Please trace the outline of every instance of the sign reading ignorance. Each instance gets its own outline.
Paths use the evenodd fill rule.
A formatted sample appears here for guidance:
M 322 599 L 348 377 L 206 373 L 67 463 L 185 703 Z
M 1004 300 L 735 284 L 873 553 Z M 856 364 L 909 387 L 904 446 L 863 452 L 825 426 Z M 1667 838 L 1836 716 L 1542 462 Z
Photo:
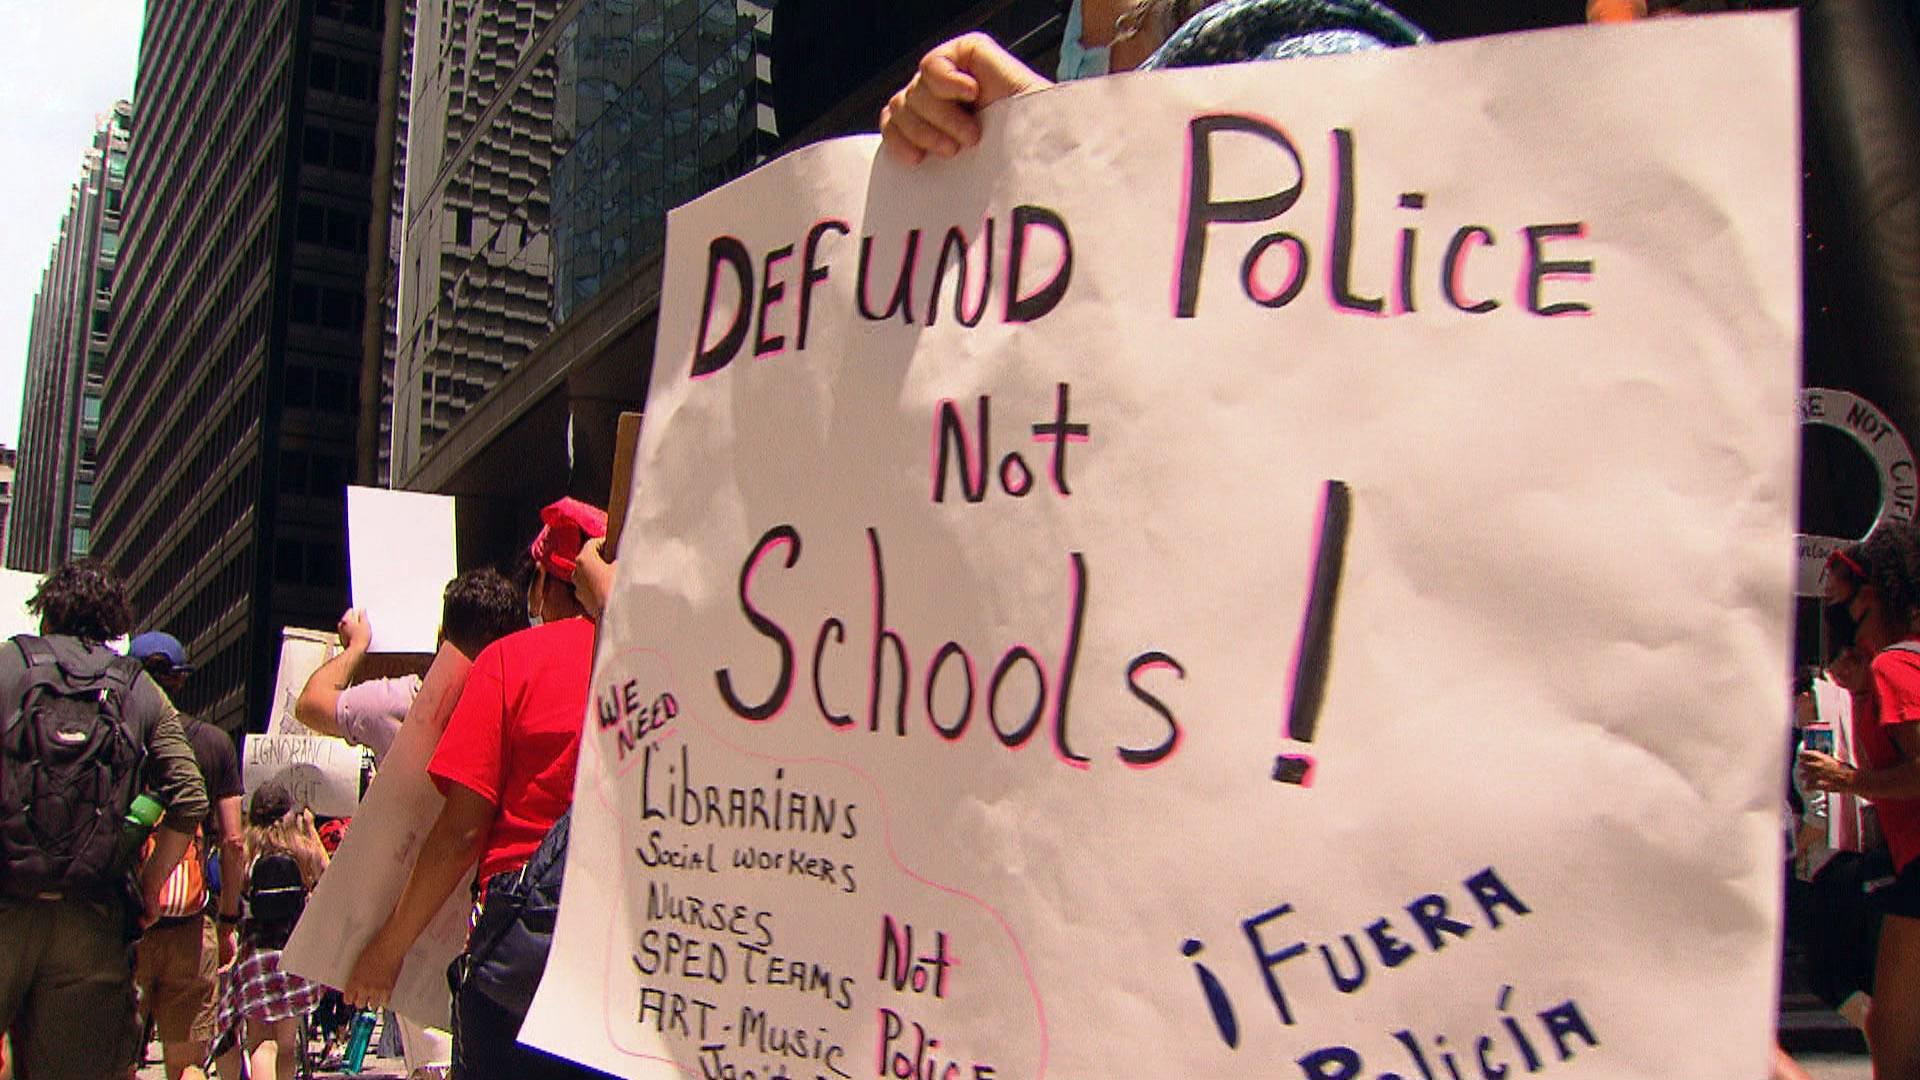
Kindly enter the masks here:
M 330 817 L 353 816 L 359 804 L 362 766 L 362 749 L 337 738 L 290 734 L 250 734 L 245 737 L 242 767 L 245 789 L 249 797 L 262 785 L 275 780 L 287 786 L 296 805 L 311 809 L 316 815 Z
M 559 935 L 523 1039 L 623 1076 L 728 1078 L 1302 1077 L 1311 1080 L 1524 1075 L 1747 1080 L 1767 1068 L 1775 979 L 1787 618 L 1792 590 L 1799 237 L 1794 23 L 1770 16 L 1485 40 L 1377 55 L 1098 79 L 994 107 L 982 146 L 956 160 L 903 169 L 862 138 L 807 148 L 674 213 L 636 492 L 592 685 Z

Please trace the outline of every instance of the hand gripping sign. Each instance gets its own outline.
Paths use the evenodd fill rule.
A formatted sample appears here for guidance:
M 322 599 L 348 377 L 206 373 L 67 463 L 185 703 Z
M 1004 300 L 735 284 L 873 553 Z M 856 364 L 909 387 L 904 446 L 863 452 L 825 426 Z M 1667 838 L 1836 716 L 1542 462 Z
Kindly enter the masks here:
M 806 148 L 673 214 L 636 489 L 585 718 L 564 901 L 553 955 L 523 1039 L 622 1076 L 984 1078 L 1296 1077 L 1311 1080 L 1520 1075 L 1747 1080 L 1766 1069 L 1777 949 L 1781 740 L 1792 558 L 1799 254 L 1794 23 L 1785 17 L 1729 17 L 1483 40 L 1382 54 L 1094 80 L 995 106 L 977 150 L 910 171 L 861 138 Z

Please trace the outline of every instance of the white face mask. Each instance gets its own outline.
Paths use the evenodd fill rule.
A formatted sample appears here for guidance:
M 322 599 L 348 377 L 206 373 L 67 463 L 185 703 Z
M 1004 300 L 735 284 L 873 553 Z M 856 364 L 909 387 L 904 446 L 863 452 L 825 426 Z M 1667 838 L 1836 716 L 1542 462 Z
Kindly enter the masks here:
M 1068 15 L 1061 44 L 1057 76 L 1059 81 L 1069 81 L 1106 75 L 1110 68 L 1110 49 L 1106 46 L 1090 46 L 1083 44 L 1084 24 L 1081 0 L 1074 0 Z

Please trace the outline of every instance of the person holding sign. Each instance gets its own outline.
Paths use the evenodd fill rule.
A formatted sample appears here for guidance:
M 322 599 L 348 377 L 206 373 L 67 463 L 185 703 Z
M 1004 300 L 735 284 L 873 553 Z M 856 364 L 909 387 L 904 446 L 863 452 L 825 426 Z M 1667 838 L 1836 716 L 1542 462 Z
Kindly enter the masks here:
M 1159 48 L 1136 66 L 1143 71 L 1258 60 L 1276 60 L 1422 44 L 1430 40 L 1425 33 L 1377 0 L 1355 0 L 1337 5 L 1311 0 L 1225 0 L 1209 5 L 1183 0 L 1143 0 L 1123 7 L 1114 0 L 1094 0 L 1082 9 L 1088 26 L 1111 25 L 1115 31 L 1105 38 L 1121 50 L 1112 70 L 1126 70 L 1151 42 Z M 913 78 L 883 106 L 879 125 L 885 149 L 903 164 L 916 165 L 930 155 L 948 159 L 979 142 L 978 112 L 995 102 L 1052 85 L 991 38 L 977 31 L 948 41 L 926 54 Z
M 422 684 L 418 675 L 371 679 L 355 684 L 353 680 L 372 643 L 372 628 L 366 614 L 356 609 L 344 613 L 337 626 L 342 651 L 312 673 L 295 704 L 295 718 L 322 735 L 334 735 L 373 751 L 377 767 L 384 761 Z M 443 594 L 440 638 L 471 660 L 493 641 L 528 627 L 527 604 L 509 580 L 490 567 L 466 571 L 449 582 Z M 451 1046 L 447 1034 L 397 1016 L 403 1054 L 410 1070 L 448 1064 Z
M 1803 750 L 1797 759 L 1805 788 L 1856 795 L 1873 801 L 1898 874 L 1892 884 L 1874 895 L 1885 907 L 1866 1028 L 1876 1080 L 1915 1080 L 1920 1077 L 1920 641 L 1914 631 L 1915 616 L 1920 613 L 1920 528 L 1901 521 L 1880 524 L 1865 542 L 1837 552 L 1829 563 L 1824 586 L 1825 614 L 1834 647 L 1856 646 L 1871 658 L 1872 697 L 1854 703 L 1854 744 L 1863 766 L 1852 768 L 1821 752 Z
M 613 591 L 614 563 L 604 554 L 602 539 L 591 539 L 584 545 L 579 555 L 573 581 L 574 594 L 589 618 L 598 622 L 605 611 Z
M 377 1008 L 388 1002 L 407 952 L 476 861 L 483 905 L 492 881 L 520 870 L 571 803 L 582 723 L 587 709 L 595 629 L 573 594 L 573 579 L 583 543 L 606 533 L 605 512 L 572 499 L 562 499 L 542 511 L 544 526 L 529 548 L 536 569 L 526 602 L 534 627 L 505 637 L 479 651 L 428 770 L 446 799 L 391 914 L 360 954 L 344 989 L 350 1003 Z M 590 1074 L 570 1064 L 517 1044 L 519 1021 L 482 994 L 462 986 L 453 1005 L 456 1077 L 575 1077 Z
M 342 651 L 313 671 L 295 704 L 295 718 L 319 734 L 336 736 L 373 751 L 376 765 L 385 757 L 422 682 L 418 675 L 372 679 L 356 684 L 352 681 L 372 643 L 372 627 L 366 614 L 356 608 L 342 615 L 337 628 Z M 491 567 L 466 571 L 449 582 L 443 595 L 440 637 L 470 659 L 495 640 L 527 627 L 527 606 L 510 581 Z

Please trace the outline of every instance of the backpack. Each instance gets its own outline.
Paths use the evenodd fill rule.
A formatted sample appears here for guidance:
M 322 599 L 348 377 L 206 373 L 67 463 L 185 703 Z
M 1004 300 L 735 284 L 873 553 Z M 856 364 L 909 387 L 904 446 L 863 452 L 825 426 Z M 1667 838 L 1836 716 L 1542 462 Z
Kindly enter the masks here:
M 219 887 L 218 871 L 210 859 L 207 829 L 214 819 L 210 813 L 208 820 L 193 834 L 187 851 L 163 885 L 157 914 L 159 918 L 167 920 L 195 917 L 205 912 L 209 898 Z M 200 721 L 181 714 L 180 719 L 191 743 L 191 734 Z M 143 863 L 154 843 L 150 840 L 142 852 Z
M 570 831 L 570 811 L 557 820 L 525 866 L 516 874 L 501 874 L 490 881 L 482 909 L 469 936 L 468 950 L 455 960 L 448 973 L 456 1001 L 464 986 L 470 986 L 513 1015 L 524 1019 L 544 973 L 558 913 Z
M 307 888 L 297 859 L 286 851 L 270 851 L 256 857 L 250 866 L 244 898 L 250 937 L 266 948 L 284 948 L 287 939 L 304 911 L 307 900 Z
M 98 898 L 124 895 L 128 872 L 122 853 L 123 821 L 135 796 L 145 755 L 143 743 L 129 728 L 124 711 L 141 668 L 135 660 L 115 656 L 100 670 L 69 669 L 43 639 L 22 634 L 12 639 L 26 661 L 19 700 L 0 728 L 0 892 L 19 898 L 75 895 Z
M 177 919 L 198 916 L 204 912 L 210 892 L 208 869 L 202 832 L 196 831 L 190 841 L 188 850 L 171 873 L 162 888 L 157 914 L 160 919 Z M 154 843 L 150 838 L 142 852 L 142 862 L 152 850 Z

